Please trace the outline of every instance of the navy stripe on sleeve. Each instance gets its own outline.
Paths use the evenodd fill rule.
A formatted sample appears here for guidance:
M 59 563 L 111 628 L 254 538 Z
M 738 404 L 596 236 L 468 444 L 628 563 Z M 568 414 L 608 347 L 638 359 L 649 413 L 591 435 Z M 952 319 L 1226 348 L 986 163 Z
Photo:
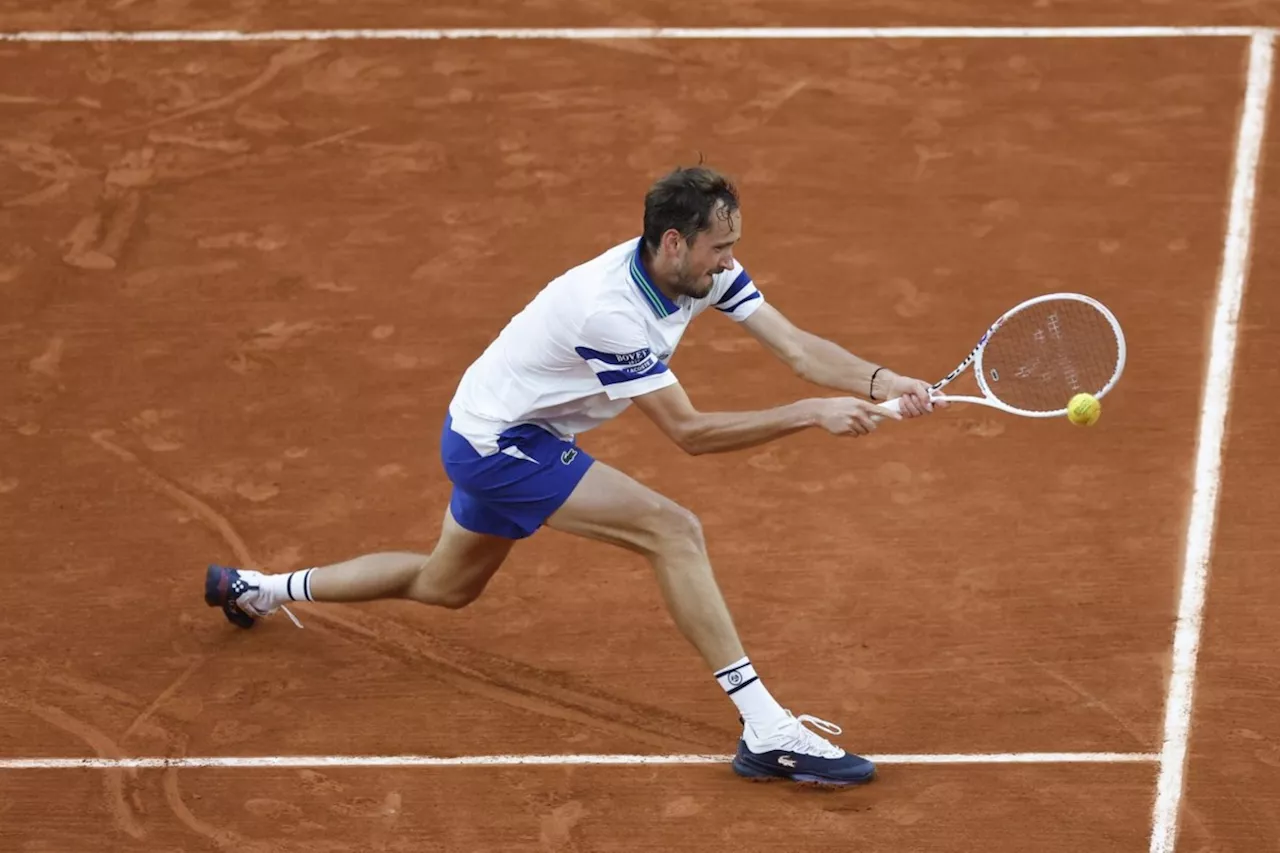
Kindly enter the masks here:
M 731 313 L 744 304 L 758 298 L 761 298 L 762 294 L 758 291 L 755 291 L 737 302 L 731 306 L 725 307 L 718 307 L 717 310 L 726 313 Z
M 602 384 L 607 386 L 667 372 L 667 366 L 647 348 L 620 354 L 605 352 L 582 346 L 574 348 L 576 352 L 587 361 Z M 600 365 L 604 365 L 606 369 L 602 369 Z
M 603 371 L 595 374 L 603 385 L 612 385 L 661 374 L 668 371 L 668 366 L 659 361 L 653 367 L 643 372 L 627 371 Z
M 723 305 L 734 298 L 744 288 L 753 281 L 744 268 L 725 293 L 716 303 L 717 306 Z

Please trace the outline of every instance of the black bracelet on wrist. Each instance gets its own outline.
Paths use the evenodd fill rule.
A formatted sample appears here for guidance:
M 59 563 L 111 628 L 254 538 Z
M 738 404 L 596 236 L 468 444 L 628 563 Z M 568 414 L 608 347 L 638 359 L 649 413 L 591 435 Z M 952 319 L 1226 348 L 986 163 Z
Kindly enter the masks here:
M 879 372 L 887 368 L 881 366 L 874 371 L 869 382 L 869 398 L 871 401 L 875 401 L 874 392 L 874 385 L 875 379 Z

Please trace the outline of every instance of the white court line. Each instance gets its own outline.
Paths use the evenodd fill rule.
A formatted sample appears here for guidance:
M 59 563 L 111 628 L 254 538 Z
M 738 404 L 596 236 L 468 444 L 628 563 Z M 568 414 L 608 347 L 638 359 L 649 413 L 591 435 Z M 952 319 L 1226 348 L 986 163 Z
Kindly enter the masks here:
M 26 31 L 0 34 L 0 41 L 49 42 L 203 42 L 492 39 L 506 40 L 767 39 L 1094 39 L 1203 37 L 1249 37 L 1274 33 L 1274 29 L 1257 27 L 1187 27 L 1134 26 L 1128 27 L 867 27 L 833 28 L 796 27 L 694 28 L 527 28 L 343 29 L 278 30 L 254 32 L 227 30 L 103 31 Z
M 675 765 L 723 764 L 731 760 L 731 755 L 693 754 L 679 755 L 570 754 L 566 755 L 493 755 L 442 757 L 417 755 L 377 756 L 350 755 L 134 758 L 20 758 L 0 759 L 0 770 L 212 768 L 395 767 L 458 767 L 602 765 Z M 980 754 L 912 754 L 865 756 L 877 764 L 997 764 L 1124 763 L 1156 762 L 1158 755 L 1143 753 L 984 753 Z
M 1233 377 L 1239 319 L 1248 270 L 1256 190 L 1271 86 L 1275 33 L 1255 35 L 1250 44 L 1247 84 L 1234 162 L 1228 224 L 1203 395 L 1189 524 L 1187 528 L 1183 573 L 1174 639 L 1173 659 L 1166 704 L 1160 764 L 1150 846 L 1151 853 L 1174 853 L 1193 706 L 1195 677 L 1220 487 L 1224 437 Z

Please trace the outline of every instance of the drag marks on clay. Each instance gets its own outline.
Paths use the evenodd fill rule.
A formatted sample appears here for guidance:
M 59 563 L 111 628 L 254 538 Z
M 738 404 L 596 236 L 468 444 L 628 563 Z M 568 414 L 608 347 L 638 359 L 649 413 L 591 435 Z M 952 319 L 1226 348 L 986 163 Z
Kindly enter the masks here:
M 342 803 L 333 805 L 330 810 L 335 814 L 346 819 L 378 820 L 386 829 L 394 825 L 396 818 L 401 812 L 403 805 L 403 796 L 398 792 L 393 790 L 380 799 L 365 797 L 357 797 Z
M 1144 737 L 1138 726 L 1130 719 L 1120 714 L 1112 706 L 1080 684 L 1042 662 L 1030 661 L 1047 675 L 1067 687 L 1074 695 L 1074 699 L 1083 701 L 1088 706 L 1097 708 L 1105 713 L 1117 723 L 1121 729 L 1131 736 L 1136 747 L 1144 750 L 1150 748 L 1149 738 Z
M 209 151 L 225 154 L 241 154 L 248 153 L 251 149 L 251 145 L 247 140 L 238 138 L 232 139 L 204 137 L 191 133 L 175 134 L 153 131 L 147 134 L 147 142 L 156 145 L 167 145 L 188 147 L 204 151 Z
M 373 622 L 353 609 L 304 609 L 309 622 L 321 624 L 382 655 L 417 667 L 425 659 L 435 665 L 431 675 L 456 689 L 555 719 L 565 720 L 662 750 L 676 750 L 693 746 L 700 750 L 724 740 L 725 732 L 681 718 L 663 709 L 631 703 L 574 680 L 444 640 L 385 618 Z M 134 454 L 113 441 L 113 432 L 103 429 L 90 435 L 94 443 L 136 470 L 149 487 L 183 507 L 221 537 L 241 566 L 256 567 L 260 565 L 230 521 L 196 496 L 152 470 Z
M 59 374 L 59 369 L 65 346 L 64 338 L 57 336 L 53 336 L 42 353 L 28 362 L 28 369 L 30 373 L 39 375 L 55 380 Z
M 270 483 L 263 483 L 243 482 L 236 485 L 235 492 L 243 498 L 253 503 L 262 503 L 270 500 L 279 495 L 280 490 L 277 485 Z
M 53 727 L 83 742 L 99 757 L 119 759 L 125 757 L 125 753 L 114 740 L 92 725 L 58 708 L 0 694 L 0 704 L 31 714 Z M 105 800 L 116 828 L 135 839 L 144 839 L 147 834 L 139 819 L 141 800 L 137 787 L 138 771 L 124 768 L 111 768 L 104 771 L 103 782 Z
M 126 244 L 134 232 L 143 204 L 142 190 L 155 182 L 155 149 L 148 147 L 126 150 L 101 176 L 102 187 L 94 209 L 83 215 L 61 243 L 67 248 L 62 258 L 65 264 L 85 270 L 102 271 L 114 269 L 119 265 Z
M 417 339 L 406 340 L 402 334 L 397 338 L 397 331 L 395 326 L 390 324 L 380 324 L 373 327 L 368 334 L 369 341 L 360 350 L 361 355 L 370 363 L 381 370 L 392 371 L 417 370 L 439 365 L 441 361 L 439 350 L 432 342 Z M 389 343 L 394 338 L 398 340 L 393 343 Z M 412 351 L 406 351 L 410 346 Z
M 322 821 L 327 817 L 335 817 L 338 823 L 360 822 L 365 839 L 366 849 L 382 849 L 385 838 L 394 833 L 404 810 L 404 795 L 395 788 L 384 791 L 361 786 L 359 794 L 350 795 L 346 786 L 321 773 L 305 770 L 298 772 L 295 785 L 272 788 L 273 793 L 292 791 L 300 795 L 295 802 L 272 797 L 251 797 L 243 802 L 244 810 L 260 821 L 274 833 L 308 837 L 308 849 L 324 849 L 318 836 L 330 830 Z M 340 842 L 334 846 L 340 849 Z
M 892 306 L 894 313 L 906 319 L 914 319 L 926 316 L 933 308 L 933 300 L 927 293 L 923 293 L 913 281 L 898 276 L 877 287 L 878 297 Z
M 785 105 L 807 88 L 810 84 L 810 80 L 804 78 L 794 81 L 783 87 L 762 95 L 746 103 L 733 115 L 716 127 L 717 133 L 731 136 L 756 131 L 774 121 Z
M 205 162 L 193 166 L 173 156 L 167 157 L 152 186 L 171 186 L 188 183 L 224 173 L 268 168 L 278 164 L 294 161 L 304 152 L 332 146 L 364 133 L 371 128 L 366 125 L 359 125 L 298 145 L 274 145 L 264 151 L 232 155 L 212 164 Z
M 335 796 L 345 792 L 345 785 L 323 773 L 308 769 L 298 771 L 299 784 L 312 796 L 319 798 Z
M 420 665 L 424 659 L 434 664 L 430 675 L 452 688 L 525 711 L 576 724 L 660 750 L 696 747 L 700 752 L 713 743 L 723 743 L 726 732 L 679 717 L 662 708 L 629 702 L 563 674 L 550 672 L 446 640 L 388 618 L 373 619 L 354 609 L 306 610 L 311 619 L 323 622 L 380 654 L 408 665 Z
M 323 64 L 315 63 L 304 72 L 301 85 L 304 91 L 331 96 L 346 100 L 358 100 L 377 95 L 384 87 L 386 81 L 397 80 L 403 77 L 405 73 L 403 68 L 384 59 L 347 55 L 341 55 Z
M 141 822 L 147 815 L 147 794 L 155 797 L 154 785 L 147 785 L 134 768 L 110 768 L 104 777 L 106 804 L 117 827 L 137 840 L 148 839 L 147 829 Z M 120 738 L 124 742 L 136 734 L 154 748 L 156 743 L 169 744 L 169 750 L 182 755 L 185 737 L 156 724 L 155 717 L 160 710 L 177 713 L 178 719 L 194 719 L 191 710 L 175 712 L 173 698 L 204 665 L 208 656 L 198 656 L 149 704 L 134 718 Z M 180 823 L 190 831 L 211 841 L 223 850 L 249 850 L 256 853 L 271 853 L 268 848 L 239 834 L 217 829 L 196 817 L 183 799 L 178 782 L 179 767 L 166 767 L 161 781 L 164 802 Z M 85 741 L 100 757 L 120 758 L 124 753 L 116 742 L 96 728 L 55 708 L 28 706 L 27 710 L 54 726 Z M 96 684 L 59 674 L 48 676 L 45 680 L 100 702 L 109 701 L 128 708 L 138 708 L 138 698 L 102 684 Z M 0 696 L 0 702 L 19 707 Z
M 286 350 L 296 350 L 307 344 L 308 339 L 318 334 L 333 331 L 330 327 L 311 321 L 291 323 L 282 320 L 271 324 L 247 336 L 243 336 L 225 363 L 228 368 L 242 376 L 257 372 L 269 363 L 270 354 Z
M 128 427 L 150 451 L 158 453 L 172 452 L 183 448 L 183 431 L 169 422 L 179 414 L 178 410 L 168 409 L 161 410 L 147 409 L 129 420 Z
M 167 288 L 183 288 L 189 286 L 189 280 L 214 279 L 225 274 L 238 271 L 242 266 L 238 261 L 231 259 L 222 259 L 203 263 L 161 266 L 152 267 L 129 274 L 125 279 L 121 292 L 127 296 L 135 296 L 158 285 Z
M 172 767 L 163 770 L 163 788 L 165 800 L 175 817 L 190 831 L 209 840 L 219 849 L 236 853 L 273 853 L 275 846 L 252 840 L 238 833 L 217 827 L 203 821 L 194 814 L 185 802 L 179 785 L 178 770 Z
M 37 206 L 62 195 L 75 183 L 94 173 L 81 165 L 69 153 L 34 140 L 9 138 L 0 140 L 0 164 L 6 164 L 33 179 L 39 186 L 19 191 L 20 195 L 4 199 L 2 206 L 6 208 Z M 10 180 L 5 180 L 6 188 L 15 186 Z
M 571 800 L 555 807 L 540 817 L 540 840 L 543 846 L 549 850 L 576 850 L 577 846 L 573 839 L 573 833 L 578 824 L 590 813 L 580 800 Z
M 266 225 L 254 232 L 240 231 L 202 236 L 197 239 L 196 244 L 200 249 L 227 249 L 231 248 L 256 250 L 262 252 L 274 252 L 289 244 L 288 236 L 284 228 L 278 225 Z
M 284 464 L 279 460 L 271 460 L 262 465 L 264 477 L 246 472 L 243 464 L 230 463 L 215 470 L 207 470 L 190 476 L 190 484 L 193 490 L 204 498 L 216 499 L 239 498 L 252 503 L 260 503 L 271 500 L 280 494 L 280 488 L 275 476 L 283 472 Z
M 662 816 L 667 819 L 682 819 L 694 817 L 704 811 L 704 805 L 692 796 L 682 796 L 668 801 L 663 805 Z
M 302 809 L 295 805 L 281 800 L 269 798 L 250 798 L 244 802 L 244 808 L 247 812 L 255 817 L 267 820 L 276 825 L 295 826 L 300 822 L 303 815 Z
M 63 672 L 47 673 L 42 677 L 44 681 L 90 699 L 96 703 L 113 702 L 128 708 L 137 708 L 141 702 L 138 697 L 109 685 L 81 679 Z
M 138 130 L 154 128 L 206 113 L 227 108 L 239 103 L 268 86 L 285 72 L 313 61 L 328 52 L 324 46 L 313 43 L 292 43 L 271 56 L 266 66 L 254 79 L 219 97 L 195 104 L 171 114 L 142 124 L 128 127 L 104 134 L 108 138 L 129 134 Z
M 134 718 L 126 729 L 121 739 L 126 740 L 132 735 L 147 726 L 153 716 L 170 702 L 190 679 L 194 675 L 200 670 L 209 659 L 207 655 L 201 655 L 196 657 L 174 680 L 159 693 L 155 699 Z
M 48 408 L 57 401 L 66 389 L 63 383 L 63 361 L 67 351 L 67 338 L 59 333 L 47 338 L 43 350 L 31 356 L 32 348 L 20 343 L 16 347 L 21 354 L 13 353 L 15 362 L 21 364 L 20 358 L 25 358 L 24 382 L 20 393 L 16 394 L 14 403 L 0 412 L 0 424 L 26 438 L 37 436 L 44 431 L 43 416 Z M 20 479 L 0 469 L 0 495 L 18 489 Z M 0 325 L 0 336 L 23 331 L 23 324 Z
M 874 475 L 877 481 L 888 493 L 891 501 L 896 505 L 903 506 L 916 504 L 935 498 L 933 486 L 945 476 L 931 471 L 917 471 L 902 462 L 889 462 L 878 465 Z
M 188 510 L 220 536 L 230 547 L 242 565 L 254 565 L 244 541 L 226 518 L 195 496 L 149 468 L 134 454 L 113 441 L 114 432 L 110 430 L 99 430 L 91 433 L 90 438 L 96 445 L 131 466 L 143 479 L 149 487 Z

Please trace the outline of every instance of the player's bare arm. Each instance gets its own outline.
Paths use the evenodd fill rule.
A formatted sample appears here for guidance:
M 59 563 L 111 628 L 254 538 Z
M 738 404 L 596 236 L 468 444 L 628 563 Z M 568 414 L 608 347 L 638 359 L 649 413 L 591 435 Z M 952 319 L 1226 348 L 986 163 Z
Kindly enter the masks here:
M 747 330 L 803 379 L 828 388 L 858 394 L 879 402 L 899 397 L 903 414 L 909 418 L 929 413 L 935 404 L 930 400 L 929 385 L 921 380 L 902 376 L 887 368 L 859 357 L 833 342 L 799 328 L 772 305 L 766 304 L 741 323 Z
M 696 409 L 684 388 L 677 383 L 653 392 L 635 397 L 633 402 L 681 449 L 692 455 L 730 451 L 756 446 L 810 427 L 820 427 L 835 435 L 864 435 L 874 430 L 877 418 L 901 419 L 899 415 L 851 397 L 807 399 L 767 410 L 732 412 L 702 412 Z

